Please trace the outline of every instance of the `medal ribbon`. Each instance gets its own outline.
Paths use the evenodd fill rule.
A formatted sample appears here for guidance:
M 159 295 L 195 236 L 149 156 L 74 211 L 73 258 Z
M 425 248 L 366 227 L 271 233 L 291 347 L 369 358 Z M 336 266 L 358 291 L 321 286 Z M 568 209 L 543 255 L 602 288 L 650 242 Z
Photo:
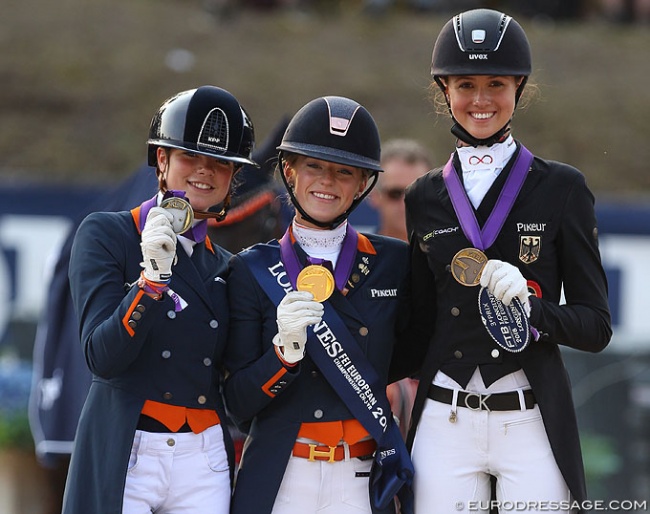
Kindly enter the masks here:
M 533 155 L 522 144 L 513 166 L 494 207 L 483 228 L 479 228 L 478 222 L 468 197 L 453 164 L 453 153 L 443 169 L 443 179 L 462 229 L 465 235 L 476 248 L 484 250 L 492 245 L 496 239 L 517 197 L 525 180 L 527 172 L 533 160 Z
M 346 233 L 334 272 L 335 283 L 338 290 L 343 291 L 351 272 L 356 254 L 358 241 L 358 232 L 348 223 Z M 303 267 L 299 260 L 292 243 L 292 229 L 291 225 L 280 240 L 280 246 L 281 258 L 284 265 L 293 288 L 296 289 L 296 280 L 299 273 Z M 307 260 L 313 264 L 323 264 L 323 259 L 316 259 L 310 258 Z

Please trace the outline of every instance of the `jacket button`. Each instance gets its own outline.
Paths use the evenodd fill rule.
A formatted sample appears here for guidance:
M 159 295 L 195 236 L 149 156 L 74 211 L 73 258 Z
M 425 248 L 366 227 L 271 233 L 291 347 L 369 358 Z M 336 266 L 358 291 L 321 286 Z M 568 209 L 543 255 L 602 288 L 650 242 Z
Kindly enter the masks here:
M 176 315 L 176 312 L 173 310 L 171 310 L 167 312 L 167 317 L 170 319 L 175 319 Z
M 311 377 L 313 378 L 317 378 L 319 375 L 318 371 L 314 371 L 316 370 L 312 371 L 311 372 Z
M 458 350 L 457 349 L 454 353 L 454 357 L 457 359 L 461 359 L 463 356 L 463 355 L 462 351 Z
M 320 409 L 318 409 L 314 411 L 314 414 L 313 414 L 316 419 L 320 419 L 322 418 L 324 414 L 322 410 Z
M 209 326 L 214 329 L 216 329 L 219 325 L 218 321 L 213 319 L 209 322 Z
M 140 304 L 138 304 L 135 308 L 135 310 L 142 313 L 143 312 L 147 309 L 146 308 L 144 305 Z
M 207 402 L 207 398 L 203 395 L 201 395 L 197 398 L 197 402 L 202 405 L 206 403 Z
M 453 307 L 452 309 L 451 307 L 451 312 L 452 316 L 456 317 L 459 316 L 460 312 L 460 309 L 457 307 Z
M 207 357 L 203 359 L 203 363 L 206 367 L 211 366 L 212 362 L 212 360 L 208 357 Z
M 172 438 L 168 438 L 166 442 L 168 446 L 172 447 L 175 446 L 175 440 Z
M 137 322 L 133 320 L 129 320 L 128 322 L 128 326 L 133 329 L 135 329 L 137 326 Z
M 140 320 L 142 316 L 142 314 L 141 313 L 137 311 L 133 311 L 131 315 L 131 319 L 136 320 Z
M 173 396 L 171 392 L 165 392 L 163 395 L 163 399 L 167 400 L 171 400 Z
M 172 353 L 168 350 L 164 350 L 161 354 L 162 358 L 166 359 L 170 358 L 171 354 Z
M 359 330 L 359 334 L 362 336 L 367 336 L 369 331 L 367 327 L 361 327 Z
M 493 349 L 491 352 L 491 357 L 494 358 L 498 358 L 500 354 L 499 350 L 497 349 Z

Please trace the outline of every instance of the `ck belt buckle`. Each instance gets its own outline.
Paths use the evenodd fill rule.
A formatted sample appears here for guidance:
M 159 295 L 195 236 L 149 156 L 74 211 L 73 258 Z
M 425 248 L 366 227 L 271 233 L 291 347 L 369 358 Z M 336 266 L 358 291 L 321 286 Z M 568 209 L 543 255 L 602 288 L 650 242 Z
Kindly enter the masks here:
M 485 401 L 492 395 L 488 394 L 483 395 L 478 393 L 466 393 L 466 394 L 463 400 L 464 402 L 464 406 L 469 409 L 475 411 L 484 410 L 490 412 L 490 409 Z M 470 398 L 476 398 L 476 406 L 472 406 L 469 402 Z
M 312 462 L 316 461 L 316 457 L 328 458 L 328 462 L 335 462 L 335 454 L 336 446 L 330 446 L 328 451 L 317 450 L 318 445 L 314 444 L 309 444 L 309 454 L 308 461 L 312 461 Z

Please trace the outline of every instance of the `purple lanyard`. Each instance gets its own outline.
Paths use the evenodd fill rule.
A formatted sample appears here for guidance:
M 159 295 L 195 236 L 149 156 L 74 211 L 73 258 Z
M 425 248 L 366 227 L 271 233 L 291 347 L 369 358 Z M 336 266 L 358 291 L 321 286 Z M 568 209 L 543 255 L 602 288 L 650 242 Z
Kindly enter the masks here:
M 206 220 L 202 220 L 181 234 L 194 242 L 202 242 L 206 239 L 208 225 Z M 144 228 L 148 214 L 151 208 L 157 205 L 157 195 L 152 198 L 142 203 L 140 209 L 139 228 L 141 233 Z M 174 197 L 185 198 L 185 192 L 177 190 L 169 190 L 164 193 L 163 200 L 170 197 Z
M 463 231 L 466 236 L 477 249 L 484 250 L 492 245 L 496 239 L 510 211 L 525 180 L 528 171 L 533 160 L 533 154 L 520 144 L 520 151 L 495 205 L 484 227 L 480 229 L 473 210 L 466 192 L 453 165 L 453 152 L 442 173 L 444 182 Z
M 334 272 L 335 283 L 338 290 L 342 291 L 345 286 L 350 275 L 356 254 L 358 239 L 358 232 L 348 223 L 345 237 L 343 243 Z M 297 276 L 303 267 L 300 262 L 291 241 L 292 237 L 292 230 L 291 225 L 280 240 L 280 244 L 281 258 L 292 286 L 295 290 Z M 324 260 L 310 258 L 309 261 L 313 264 L 322 264 Z

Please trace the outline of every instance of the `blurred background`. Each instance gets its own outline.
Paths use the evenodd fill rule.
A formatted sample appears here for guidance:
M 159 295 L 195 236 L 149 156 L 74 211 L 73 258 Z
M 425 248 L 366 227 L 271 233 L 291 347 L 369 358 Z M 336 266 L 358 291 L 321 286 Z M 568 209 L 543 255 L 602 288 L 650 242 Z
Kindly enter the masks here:
M 78 218 L 142 167 L 146 157 L 146 141 L 150 119 L 164 99 L 178 91 L 212 83 L 229 90 L 240 100 L 254 121 L 258 141 L 262 141 L 308 100 L 324 95 L 344 95 L 361 102 L 375 116 L 383 139 L 412 137 L 425 145 L 439 164 L 446 162 L 453 143 L 448 118 L 437 116 L 428 98 L 430 57 L 435 36 L 452 14 L 472 7 L 493 7 L 514 15 L 525 29 L 533 47 L 533 82 L 540 86 L 540 99 L 514 117 L 514 135 L 538 156 L 567 162 L 582 170 L 597 199 L 601 250 L 608 276 L 615 333 L 608 350 L 595 356 L 565 350 L 583 441 L 590 494 L 593 499 L 627 501 L 650 499 L 650 325 L 647 314 L 650 252 L 650 87 L 650 0 L 346 0 L 60 0 L 56 2 L 4 0 L 0 18 L 0 179 L 0 328 L 0 514 L 49 514 L 56 487 L 46 473 L 52 464 L 41 451 L 37 460 L 32 430 L 40 430 L 33 410 L 30 431 L 27 406 L 33 380 L 41 410 L 56 400 L 61 377 L 34 378 L 34 347 L 39 319 L 54 306 L 47 302 L 53 262 Z M 372 231 L 378 222 L 371 208 L 357 213 L 356 226 Z

